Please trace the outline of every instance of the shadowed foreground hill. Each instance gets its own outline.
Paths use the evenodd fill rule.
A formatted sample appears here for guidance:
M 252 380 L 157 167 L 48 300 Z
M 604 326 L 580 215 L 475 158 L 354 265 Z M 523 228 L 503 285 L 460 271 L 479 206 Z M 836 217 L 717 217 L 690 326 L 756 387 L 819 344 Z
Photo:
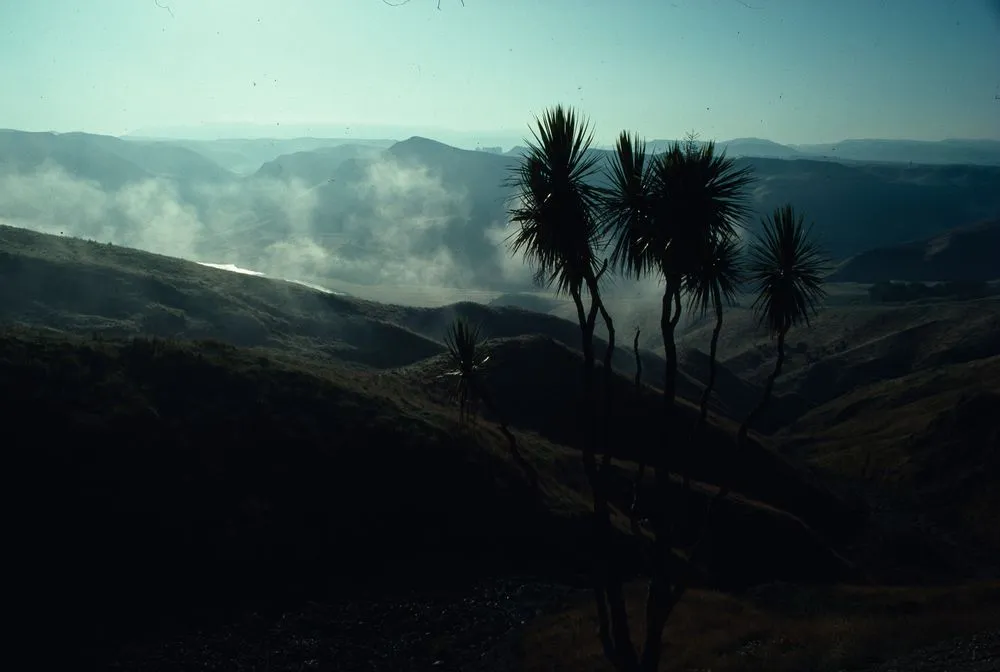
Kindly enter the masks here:
M 0 411 L 21 509 L 14 558 L 19 582 L 28 594 L 38 631 L 59 638 L 65 652 L 134 636 L 158 622 L 184 620 L 208 607 L 236 609 L 349 596 L 357 592 L 458 582 L 484 576 L 526 573 L 575 580 L 589 567 L 587 502 L 578 454 L 542 438 L 517 432 L 521 452 L 539 477 L 539 490 L 509 456 L 499 431 L 489 425 L 470 430 L 456 426 L 453 410 L 433 403 L 397 377 L 346 369 L 284 354 L 217 344 L 138 339 L 109 342 L 31 330 L 13 330 L 0 336 L 0 388 L 6 392 Z M 757 544 L 734 561 L 736 549 L 723 544 L 708 564 L 712 581 L 742 583 L 778 579 L 828 582 L 854 577 L 854 570 L 796 517 L 738 497 L 728 504 L 719 524 L 728 543 Z M 630 483 L 632 466 L 619 468 L 617 480 Z M 634 568 L 639 556 L 623 547 Z
M 540 495 L 506 454 L 496 432 L 458 432 L 445 415 L 415 401 L 400 386 L 386 388 L 360 374 L 320 368 L 313 362 L 270 360 L 261 353 L 212 344 L 181 344 L 139 339 L 122 343 L 102 343 L 20 331 L 0 336 L 0 383 L 6 454 L 17 462 L 15 492 L 21 508 L 22 542 L 9 549 L 27 574 L 18 574 L 49 624 L 87 641 L 102 625 L 116 630 L 203 604 L 267 600 L 356 587 L 372 581 L 408 585 L 427 579 L 525 571 L 571 576 L 587 566 L 582 515 L 588 507 L 575 486 L 584 480 L 572 453 L 540 449 L 540 439 L 523 448 L 541 477 Z
M 1000 468 L 1000 355 L 963 364 L 955 364 L 867 385 L 811 411 L 777 436 L 786 453 L 843 482 L 859 483 L 878 498 L 875 513 L 903 514 L 919 523 L 924 541 L 936 540 L 941 568 L 996 576 L 995 558 L 1000 554 L 1000 534 L 995 523 L 1000 506 L 1000 492 L 997 488 Z M 866 566 L 918 560 L 912 548 L 870 559 Z
M 480 327 L 485 336 L 495 339 L 508 339 L 534 335 L 559 342 L 573 352 L 578 352 L 580 340 L 579 325 L 566 319 L 514 306 L 486 306 L 469 301 L 436 308 L 414 308 L 369 303 L 370 315 L 377 319 L 403 326 L 430 339 L 440 339 L 451 322 L 458 316 Z M 733 375 L 720 366 L 716 387 L 710 400 L 710 409 L 731 419 L 741 419 L 760 398 L 761 388 L 750 382 L 733 384 Z M 695 403 L 700 400 L 707 374 L 705 366 L 681 366 L 676 383 L 678 396 Z M 654 388 L 662 389 L 665 371 L 664 358 L 653 352 L 640 348 L 643 382 Z M 630 340 L 619 333 L 612 365 L 614 369 L 631 378 L 636 372 L 635 357 Z M 777 395 L 771 404 L 781 409 L 790 403 L 800 407 L 796 399 L 789 401 Z M 596 336 L 594 342 L 595 351 L 604 354 L 607 341 Z M 536 360 L 529 370 L 536 371 L 541 360 Z
M 536 433 L 560 445 L 579 446 L 581 435 L 579 401 L 575 390 L 582 366 L 579 353 L 548 337 L 529 336 L 490 341 L 491 363 L 483 373 L 483 382 L 504 420 L 512 426 Z M 841 539 L 857 531 L 861 512 L 832 494 L 806 471 L 794 466 L 754 440 L 741 453 L 734 450 L 735 425 L 732 421 L 713 414 L 688 463 L 693 478 L 712 484 L 730 483 L 741 494 L 794 514 L 811 525 Z M 698 408 L 683 400 L 680 405 L 678 435 L 664 443 L 659 413 L 663 401 L 658 391 L 644 385 L 638 397 L 632 381 L 617 374 L 613 392 L 614 414 L 613 450 L 616 458 L 678 468 L 677 452 L 695 425 Z M 397 372 L 415 387 L 420 386 L 432 398 L 445 404 L 454 389 L 454 378 L 441 376 L 450 366 L 445 356 L 438 356 Z M 626 502 L 631 491 L 626 488 L 620 495 Z M 482 409 L 485 416 L 494 420 L 487 409 Z M 526 377 L 527 370 L 536 373 Z

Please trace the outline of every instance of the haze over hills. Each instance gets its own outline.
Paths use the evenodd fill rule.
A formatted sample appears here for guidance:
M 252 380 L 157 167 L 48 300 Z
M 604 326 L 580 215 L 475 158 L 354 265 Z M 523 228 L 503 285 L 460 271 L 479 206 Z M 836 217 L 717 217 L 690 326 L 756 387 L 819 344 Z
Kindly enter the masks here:
M 503 131 L 457 132 L 428 127 L 357 124 L 349 126 L 322 124 L 296 124 L 277 126 L 250 124 L 205 124 L 201 125 L 138 129 L 120 137 L 127 140 L 153 139 L 196 144 L 208 152 L 216 144 L 249 142 L 245 138 L 273 138 L 272 143 L 299 143 L 298 148 L 285 151 L 301 151 L 308 148 L 307 142 L 314 139 L 320 143 L 391 144 L 392 140 L 360 140 L 355 138 L 394 138 L 398 140 L 414 136 L 431 137 L 454 146 L 467 149 L 499 146 L 509 151 L 522 144 L 531 131 L 527 127 L 517 132 Z M 848 139 L 832 142 L 800 144 L 781 144 L 768 139 L 749 137 L 717 141 L 730 155 L 775 158 L 815 157 L 830 160 L 935 164 L 967 164 L 1000 165 L 1000 140 L 980 139 L 950 139 L 937 141 L 894 139 Z M 654 139 L 647 143 L 651 151 L 661 151 L 674 139 Z M 598 145 L 598 148 L 611 149 L 610 145 Z
M 1000 140 L 978 139 L 952 139 L 935 141 L 861 139 L 850 139 L 832 143 L 792 145 L 798 151 L 835 160 L 932 164 L 965 164 L 1000 165 Z
M 217 264 L 227 264 L 328 286 L 340 282 L 384 300 L 389 287 L 399 293 L 395 300 L 432 304 L 483 291 L 502 292 L 530 289 L 530 272 L 503 250 L 508 191 L 503 185 L 518 155 L 466 150 L 417 136 L 401 142 L 294 138 L 283 140 L 141 141 L 77 133 L 58 134 L 5 131 L 0 136 L 0 221 L 45 232 L 69 234 Z M 752 165 L 757 176 L 753 205 L 759 215 L 788 200 L 796 203 L 814 222 L 827 249 L 838 261 L 877 248 L 930 236 L 1000 215 L 1000 166 L 837 162 L 813 158 L 808 153 L 754 138 L 729 143 L 741 165 Z M 632 282 L 610 290 L 629 297 L 644 291 Z

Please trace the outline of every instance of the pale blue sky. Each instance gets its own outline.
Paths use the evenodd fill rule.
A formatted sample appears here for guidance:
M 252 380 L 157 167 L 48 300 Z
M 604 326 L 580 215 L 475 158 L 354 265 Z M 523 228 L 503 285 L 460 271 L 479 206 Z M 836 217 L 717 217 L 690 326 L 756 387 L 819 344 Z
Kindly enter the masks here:
M 910 138 L 1000 137 L 1000 3 L 988 0 L 466 0 L 416 1 L 397 7 L 369 0 L 0 0 L 0 127 L 119 134 L 144 128 L 215 123 L 295 124 L 412 126 L 523 135 L 530 117 L 556 101 L 578 105 L 596 123 L 601 143 L 628 127 L 650 138 L 679 137 L 689 130 L 718 139 L 755 136 L 788 143 L 825 142 L 853 137 Z

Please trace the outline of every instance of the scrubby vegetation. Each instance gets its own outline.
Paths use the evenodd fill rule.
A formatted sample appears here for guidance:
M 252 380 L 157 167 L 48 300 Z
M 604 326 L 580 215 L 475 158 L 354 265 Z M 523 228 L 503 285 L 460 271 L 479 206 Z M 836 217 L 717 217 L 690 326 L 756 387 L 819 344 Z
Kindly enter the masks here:
M 996 287 L 987 282 L 953 281 L 932 284 L 917 282 L 899 282 L 886 281 L 876 283 L 869 288 L 868 293 L 872 301 L 878 303 L 888 303 L 913 301 L 925 299 L 943 298 L 965 300 L 982 298 L 1000 293 Z
M 698 573 L 690 566 L 711 536 L 714 507 L 732 491 L 730 483 L 723 481 L 708 506 L 704 524 L 689 538 L 691 475 L 689 453 L 697 450 L 713 376 L 704 393 L 699 421 L 691 431 L 676 411 L 678 366 L 675 333 L 682 311 L 682 291 L 703 311 L 714 304 L 717 319 L 711 347 L 713 361 L 722 321 L 723 297 L 731 300 L 742 279 L 738 261 L 737 231 L 749 213 L 750 170 L 715 152 L 714 144 L 675 143 L 662 154 L 647 157 L 644 143 L 628 132 L 622 132 L 604 177 L 608 187 L 597 186 L 598 158 L 589 152 L 593 133 L 575 111 L 558 105 L 542 115 L 511 183 L 517 188 L 510 221 L 520 225 L 511 238 L 511 251 L 522 252 L 535 269 L 535 280 L 571 296 L 578 315 L 583 356 L 581 416 L 583 463 L 594 502 L 594 590 L 599 636 L 606 657 L 621 671 L 660 669 L 663 634 L 669 616 Z M 615 327 L 599 291 L 603 276 L 616 268 L 629 277 L 659 276 L 665 286 L 660 321 L 665 356 L 661 446 L 673 454 L 671 466 L 658 459 L 653 465 L 652 497 L 640 500 L 645 462 L 641 463 L 630 514 L 634 534 L 647 546 L 649 581 L 642 646 L 636 649 L 625 603 L 623 571 L 611 545 L 612 515 L 608 484 L 614 423 L 612 398 Z M 763 234 L 751 246 L 747 279 L 754 285 L 753 313 L 777 342 L 778 358 L 761 400 L 739 427 L 735 449 L 745 448 L 750 427 L 766 407 L 783 363 L 785 338 L 792 327 L 807 321 L 822 299 L 823 256 L 810 237 L 802 216 L 788 204 L 762 223 Z M 603 363 L 604 381 L 603 407 L 596 406 L 594 333 L 598 313 L 609 335 Z M 670 472 L 680 474 L 684 484 L 682 498 L 670 500 Z M 676 549 L 687 546 L 687 559 L 679 557 Z M 650 522 L 644 530 L 638 521 L 641 515 Z M 610 255 L 601 262 L 601 254 L 610 246 Z

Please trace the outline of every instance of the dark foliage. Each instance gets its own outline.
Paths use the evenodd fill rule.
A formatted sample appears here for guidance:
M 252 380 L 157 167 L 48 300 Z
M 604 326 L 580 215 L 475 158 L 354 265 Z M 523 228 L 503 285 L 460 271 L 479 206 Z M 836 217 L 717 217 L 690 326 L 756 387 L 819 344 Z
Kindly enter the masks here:
M 364 381 L 339 380 L 217 343 L 186 344 L 144 339 L 108 344 L 19 331 L 0 338 L 0 413 L 20 517 L 18 541 L 10 549 L 20 586 L 30 593 L 39 632 L 56 633 L 66 654 L 79 645 L 98 646 L 110 635 L 119 640 L 155 623 L 192 616 L 214 606 L 279 602 L 334 592 L 341 595 L 370 586 L 419 586 L 523 569 L 572 575 L 586 556 L 568 519 L 562 540 L 554 521 L 514 464 L 495 458 L 472 438 L 435 425 L 381 397 L 363 392 Z

